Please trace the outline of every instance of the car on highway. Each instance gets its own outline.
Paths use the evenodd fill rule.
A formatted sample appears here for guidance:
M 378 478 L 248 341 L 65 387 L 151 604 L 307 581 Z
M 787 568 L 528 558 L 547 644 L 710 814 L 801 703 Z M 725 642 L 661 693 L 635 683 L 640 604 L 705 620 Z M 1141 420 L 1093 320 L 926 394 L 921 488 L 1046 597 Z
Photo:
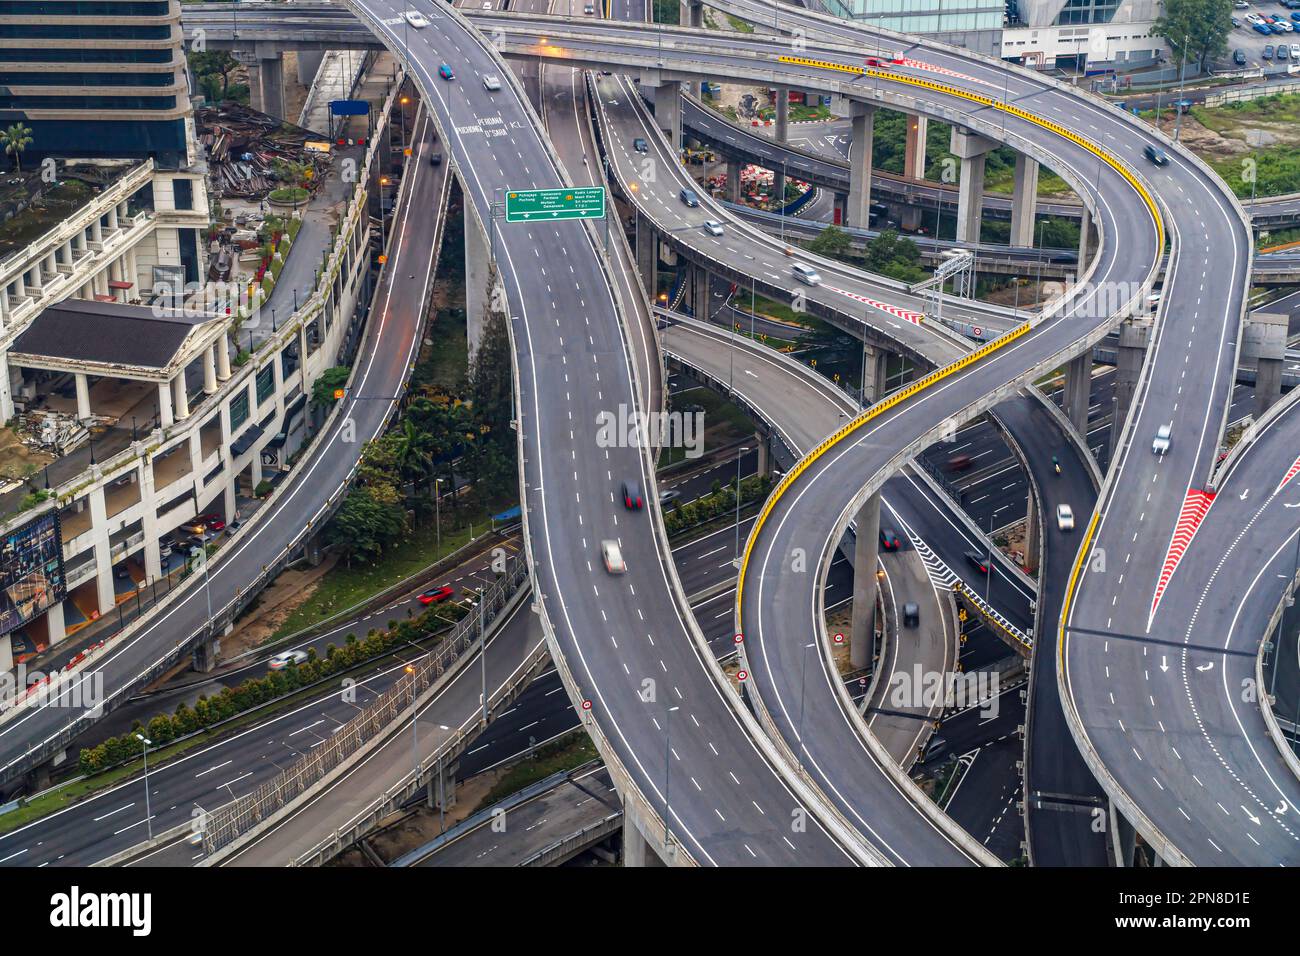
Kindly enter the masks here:
M 680 493 L 678 491 L 669 489 L 670 490 L 664 490 L 659 493 L 659 501 L 662 506 L 680 497 Z
M 586 3 L 584 6 L 584 15 L 591 16 L 595 14 L 594 4 L 590 3 Z
M 449 64 L 443 63 L 438 68 L 438 75 L 443 79 L 449 81 L 454 80 L 455 75 Z
M 444 585 L 423 592 L 416 597 L 419 603 L 426 606 L 444 601 L 452 597 L 455 593 L 454 588 L 449 585 Z
M 699 197 L 695 190 L 688 188 L 683 188 L 679 194 L 680 200 L 688 207 L 694 208 L 700 205 Z
M 903 626 L 909 628 L 915 628 L 919 626 L 919 605 L 914 602 L 906 602 L 903 606 Z
M 946 464 L 947 469 L 954 472 L 963 471 L 970 468 L 973 463 L 973 458 L 967 454 L 959 454 L 951 456 L 947 461 Z
M 628 510 L 641 510 L 643 506 L 643 498 L 639 483 L 634 480 L 624 480 L 621 485 L 621 491 L 624 504 Z
M 297 649 L 277 653 L 268 660 L 268 669 L 274 671 L 283 670 L 290 666 L 295 666 L 306 662 L 309 656 L 306 651 Z
M 1144 150 L 1146 157 L 1154 164 L 1158 166 L 1164 166 L 1168 165 L 1169 161 L 1168 157 L 1164 150 L 1154 144 L 1148 144 Z
M 1057 505 L 1056 514 L 1057 523 L 1059 531 L 1073 531 L 1075 526 L 1074 517 L 1071 506 L 1065 502 Z
M 879 529 L 879 537 L 880 547 L 886 551 L 897 551 L 900 547 L 900 539 L 897 531 L 892 528 L 883 527 Z
M 485 75 L 482 80 L 484 88 L 492 93 L 501 89 L 501 82 L 498 76 L 494 75 Z
M 432 167 L 440 167 L 443 161 L 443 156 L 441 152 L 434 151 L 429 154 L 429 162 Z
M 721 222 L 712 219 L 705 220 L 702 226 L 704 231 L 713 236 L 720 236 L 724 235 L 724 228 Z
M 970 565 L 980 573 L 985 574 L 989 574 L 989 564 L 987 556 L 981 552 L 973 550 L 968 550 L 964 552 L 964 557 Z
M 1168 453 L 1171 443 L 1171 436 L 1172 428 L 1171 424 L 1162 424 L 1158 428 L 1152 443 L 1152 449 L 1154 454 L 1162 456 Z
M 403 15 L 407 23 L 414 28 L 421 29 L 429 25 L 428 19 L 419 11 L 410 10 L 405 12 Z
M 947 743 L 944 738 L 937 736 L 932 736 L 928 742 L 925 748 L 922 761 L 928 761 L 937 757 L 945 753 L 947 749 Z
M 820 284 L 821 278 L 818 272 L 810 266 L 802 263 L 795 263 L 792 267 L 792 271 L 795 277 L 805 284 L 811 286 L 815 286 Z
M 607 571 L 611 574 L 623 574 L 626 570 L 626 566 L 618 544 L 615 540 L 606 539 L 601 542 L 602 557 Z
M 633 147 L 635 151 L 642 153 L 648 152 L 648 143 L 646 139 L 638 137 L 633 140 Z

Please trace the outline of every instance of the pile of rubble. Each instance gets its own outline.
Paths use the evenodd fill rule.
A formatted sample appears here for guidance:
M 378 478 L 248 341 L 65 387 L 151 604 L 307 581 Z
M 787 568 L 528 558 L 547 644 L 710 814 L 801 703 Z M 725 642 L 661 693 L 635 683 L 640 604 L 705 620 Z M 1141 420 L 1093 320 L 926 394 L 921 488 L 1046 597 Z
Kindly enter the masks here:
M 308 188 L 316 184 L 329 161 L 328 144 L 321 144 L 319 135 L 309 130 L 288 124 L 237 103 L 227 102 L 218 107 L 202 108 L 197 111 L 199 138 L 206 148 L 211 171 L 211 182 L 221 196 L 262 199 L 273 189 L 283 185 L 275 176 L 275 165 L 277 160 L 310 166 L 312 170 Z
M 75 415 L 46 409 L 33 409 L 22 413 L 18 419 L 18 435 L 21 442 L 29 448 L 59 456 L 65 455 L 81 446 L 88 440 L 89 434 L 86 424 L 78 420 Z M 107 418 L 98 420 L 108 422 Z

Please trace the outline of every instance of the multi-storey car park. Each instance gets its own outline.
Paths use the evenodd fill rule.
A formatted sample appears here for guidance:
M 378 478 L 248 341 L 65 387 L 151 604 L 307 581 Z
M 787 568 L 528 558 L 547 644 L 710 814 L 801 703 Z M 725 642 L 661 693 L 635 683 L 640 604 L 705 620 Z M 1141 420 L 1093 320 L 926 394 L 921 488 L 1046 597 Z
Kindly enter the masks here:
M 1142 303 L 1170 238 L 1160 320 L 1125 324 L 1119 349 L 1150 339 L 1146 366 L 1128 382 L 1128 420 L 1096 514 L 1080 537 L 1129 563 L 1139 536 L 1121 546 L 1106 525 L 1153 522 L 1137 551 L 1139 566 L 1164 568 L 1158 583 L 1104 577 L 1082 549 L 1064 598 L 1058 678 L 1070 732 L 1118 811 L 1170 862 L 1215 860 L 1156 795 L 1123 750 L 1135 718 L 1128 702 L 1104 704 L 1094 685 L 1110 650 L 1099 591 L 1146 613 L 1146 634 L 1175 647 L 1178 622 L 1161 596 L 1188 583 L 1192 536 L 1214 501 L 1216 455 L 1238 350 L 1251 232 L 1239 208 L 1202 165 L 1132 120 L 1026 72 L 930 43 L 911 45 L 899 61 L 863 69 L 860 46 L 909 43 L 898 36 L 815 17 L 812 47 L 794 58 L 768 38 L 720 42 L 704 34 L 513 16 L 481 15 L 504 51 L 527 60 L 632 71 L 659 88 L 656 118 L 671 138 L 678 134 L 679 83 L 717 74 L 832 92 L 860 101 L 854 135 L 865 135 L 876 103 L 957 122 L 953 148 L 973 182 L 992 143 L 1010 140 L 1029 161 L 1052 165 L 1074 187 L 1097 231 L 1096 247 L 1078 257 L 1093 283 L 1122 283 L 1129 292 L 1115 308 L 1092 287 L 1022 324 L 977 350 L 895 300 L 900 293 L 845 273 L 822 309 L 922 367 L 942 365 L 839 429 L 791 472 L 764 509 L 745 551 L 737 613 L 758 721 L 740 707 L 710 658 L 706 662 L 653 513 L 648 535 L 635 537 L 604 494 L 623 473 L 654 485 L 643 454 L 592 447 L 578 424 L 608 401 L 639 402 L 637 321 L 604 263 L 595 235 L 576 225 L 500 231 L 492 245 L 508 293 L 517 366 L 522 479 L 536 606 L 570 697 L 584 713 L 625 803 L 627 821 L 666 859 L 701 863 L 800 862 L 948 863 L 989 861 L 902 779 L 845 702 L 827 660 L 805 707 L 801 648 L 788 635 L 820 635 L 820 571 L 798 577 L 781 556 L 799 550 L 822 569 L 849 520 L 874 529 L 879 485 L 905 458 L 1036 374 L 1070 362 L 1072 418 L 1086 422 L 1091 345 Z M 568 179 L 517 84 L 500 93 L 468 86 L 459 100 L 433 74 L 440 61 L 469 77 L 498 68 L 499 57 L 458 14 L 429 5 L 430 28 L 414 33 L 401 27 L 400 6 L 362 4 L 361 19 L 410 65 L 483 223 L 503 188 L 561 183 Z M 255 415 L 227 425 L 253 370 L 230 368 L 219 317 L 184 328 L 127 369 L 155 395 L 162 446 L 129 449 L 137 480 L 103 485 L 97 460 L 88 495 L 78 486 L 38 513 L 90 509 L 89 531 L 146 501 L 116 489 L 157 481 L 158 450 L 205 448 L 197 418 L 218 424 L 222 449 Z M 1296 783 L 1261 711 L 1202 734 L 1213 759 L 1193 750 L 1194 777 L 1220 805 L 1236 781 L 1254 801 L 1241 819 L 1285 832 Z M 39 376 L 71 374 L 77 411 L 94 410 L 92 382 L 114 357 L 91 341 L 65 348 L 58 330 L 89 316 L 106 328 L 143 319 L 104 303 L 46 308 L 17 332 L 8 363 Z M 195 515 L 222 494 L 224 504 L 258 473 L 235 466 L 280 420 L 269 419 L 247 447 L 222 453 L 211 483 L 186 472 Z M 1234 820 L 1217 828 L 1209 845 L 1237 861 L 1290 860 L 1294 850 L 1270 828 L 1267 841 Z M 64 556 L 68 582 L 104 584 L 116 543 L 92 537 Z M 1152 420 L 1189 420 L 1197 433 L 1150 467 L 1140 458 Z M 622 539 L 630 573 L 612 584 L 583 559 L 605 534 Z M 764 806 L 811 808 L 816 825 L 797 843 L 775 836 Z M 710 269 L 724 274 L 737 265 L 689 240 L 681 246 L 698 259 L 692 296 L 697 308 L 709 297 Z M 1273 459 L 1292 416 L 1279 415 L 1263 439 L 1235 460 L 1233 476 Z M 141 548 L 147 569 L 161 514 L 151 497 L 125 547 Z M 654 712 L 635 691 L 647 672 L 669 683 L 678 704 Z M 978 230 L 979 189 L 961 188 L 958 232 Z M 1141 166 L 1141 146 L 1160 142 L 1176 159 L 1164 172 Z M 1219 250 L 1230 251 L 1231 282 L 1206 285 L 1207 265 Z M 193 362 L 212 403 L 190 408 L 184 367 Z M 765 23 L 768 4 L 726 0 L 723 9 Z M 1189 682 L 1190 717 L 1175 699 L 1164 719 L 1197 722 L 1196 693 Z M 285 365 L 271 361 L 273 401 L 281 419 Z M 1113 634 L 1125 653 L 1148 654 L 1143 634 Z M 478 136 L 497 118 L 512 124 L 504 144 Z M 741 256 L 773 255 L 757 235 L 746 235 Z M 322 363 L 342 346 L 325 319 Z M 1162 476 L 1179 492 L 1145 508 Z M 1206 361 L 1190 363 L 1197 335 L 1213 342 Z M 598 95 L 637 95 L 611 80 L 597 82 Z M 861 205 L 871 169 L 851 166 Z M 874 548 L 859 544 L 858 571 L 875 566 Z M 1181 770 L 1162 758 L 1162 776 L 1173 783 Z M 1093 134 L 1079 133 L 1070 111 L 1080 111 Z M 569 416 L 542 414 L 544 400 Z M 864 581 L 858 598 L 875 603 Z

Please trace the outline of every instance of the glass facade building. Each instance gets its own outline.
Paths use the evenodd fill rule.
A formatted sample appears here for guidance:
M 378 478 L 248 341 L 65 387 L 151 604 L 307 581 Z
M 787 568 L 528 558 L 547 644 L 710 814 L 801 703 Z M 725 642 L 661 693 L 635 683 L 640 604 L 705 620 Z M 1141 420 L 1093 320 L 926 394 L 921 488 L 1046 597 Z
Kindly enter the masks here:
M 1006 0 L 823 0 L 823 5 L 831 12 L 842 17 L 865 21 L 889 30 L 925 36 L 982 52 L 996 54 L 1000 46 L 1000 37 L 1006 14 Z
M 177 168 L 187 161 L 186 118 L 190 112 L 189 89 L 178 0 L 0 0 L 0 126 L 21 122 L 33 129 L 32 141 L 23 158 L 154 158 L 162 168 Z

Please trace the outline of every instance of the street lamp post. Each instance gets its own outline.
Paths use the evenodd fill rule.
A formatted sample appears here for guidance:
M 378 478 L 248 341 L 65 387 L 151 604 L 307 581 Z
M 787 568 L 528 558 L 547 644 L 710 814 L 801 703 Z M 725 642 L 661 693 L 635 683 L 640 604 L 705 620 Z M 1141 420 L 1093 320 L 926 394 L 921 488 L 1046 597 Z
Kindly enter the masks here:
M 144 782 L 146 813 L 146 821 L 148 836 L 151 841 L 153 839 L 151 819 L 150 799 L 148 780 L 147 748 L 153 743 L 140 733 L 134 735 L 142 744 L 142 753 L 144 764 Z
M 486 642 L 484 636 L 484 617 L 485 613 L 484 602 L 484 587 L 478 587 L 479 600 L 479 633 L 481 672 L 482 710 L 482 722 L 485 727 L 488 720 L 488 701 L 486 681 Z
M 407 664 L 404 669 L 405 673 L 410 677 L 412 686 L 412 727 L 413 749 L 413 769 L 414 781 L 418 785 L 420 770 L 420 761 L 418 745 L 418 709 L 415 705 L 417 700 L 417 690 L 415 680 L 415 669 L 413 665 Z
M 441 548 L 440 525 L 440 493 L 439 486 L 443 480 L 439 477 L 435 477 L 434 482 L 435 511 L 436 525 L 436 546 L 439 553 Z
M 816 646 L 815 641 L 804 645 L 803 650 L 801 670 L 801 689 L 799 715 L 798 733 L 800 746 L 796 758 L 802 772 L 802 757 L 801 757 L 806 686 L 807 653 L 809 649 Z
M 1174 142 L 1179 141 L 1181 127 L 1182 109 L 1181 103 L 1184 95 L 1186 58 L 1187 48 L 1189 42 L 1189 38 L 1185 36 L 1182 47 L 1178 100 L 1175 105 L 1176 111 L 1176 118 L 1174 136 Z

